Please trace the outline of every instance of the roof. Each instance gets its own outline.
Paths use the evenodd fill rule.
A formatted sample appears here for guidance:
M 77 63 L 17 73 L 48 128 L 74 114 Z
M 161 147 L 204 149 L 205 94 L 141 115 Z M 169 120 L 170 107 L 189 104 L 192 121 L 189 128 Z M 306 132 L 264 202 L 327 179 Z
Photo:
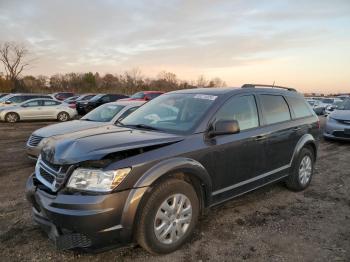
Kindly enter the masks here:
M 130 105 L 135 106 L 139 106 L 147 102 L 145 101 L 137 101 L 131 100 L 127 101 L 123 100 L 125 101 L 117 101 L 108 103 L 108 104 L 115 105 L 122 105 L 126 106 Z
M 243 88 L 237 87 L 233 87 L 229 88 L 202 88 L 186 89 L 174 91 L 168 93 L 177 93 L 200 94 L 215 95 L 220 96 L 228 94 L 237 93 L 241 92 L 244 93 L 254 92 L 255 93 L 266 92 L 270 93 L 294 95 L 300 95 L 300 94 L 296 92 L 278 88 L 261 88 L 247 87 Z

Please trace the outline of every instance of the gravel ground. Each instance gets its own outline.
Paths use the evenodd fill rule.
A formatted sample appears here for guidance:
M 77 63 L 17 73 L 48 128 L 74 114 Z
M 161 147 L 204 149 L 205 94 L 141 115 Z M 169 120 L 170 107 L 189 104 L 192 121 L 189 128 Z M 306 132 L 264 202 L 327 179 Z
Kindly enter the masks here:
M 23 149 L 26 141 L 31 132 L 38 128 L 52 123 L 35 122 L 14 124 L 0 123 L 0 253 L 1 261 L 97 261 L 103 260 L 114 261 L 178 261 L 301 261 L 350 261 L 350 143 L 321 141 L 315 176 L 310 187 L 303 192 L 297 193 L 288 191 L 281 182 L 255 191 L 211 209 L 203 216 L 191 241 L 176 252 L 165 256 L 151 256 L 138 246 L 120 248 L 97 254 L 89 254 L 70 251 L 57 251 L 50 241 L 31 220 L 30 207 L 25 198 L 24 189 L 27 176 L 33 172 L 34 163 L 27 158 Z

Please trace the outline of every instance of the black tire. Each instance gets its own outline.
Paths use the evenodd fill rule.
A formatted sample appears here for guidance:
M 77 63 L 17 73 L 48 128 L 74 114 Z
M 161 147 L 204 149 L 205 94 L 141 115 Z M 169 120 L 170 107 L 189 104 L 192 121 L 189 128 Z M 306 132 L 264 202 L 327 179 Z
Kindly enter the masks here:
M 148 198 L 144 204 L 137 217 L 136 240 L 144 249 L 153 254 L 163 254 L 170 253 L 176 250 L 187 241 L 188 241 L 192 234 L 197 223 L 199 214 L 199 202 L 198 197 L 193 187 L 188 183 L 184 181 L 176 179 L 170 179 L 158 184 L 157 184 L 151 192 Z M 174 243 L 165 244 L 157 239 L 155 231 L 156 215 L 162 203 L 175 194 L 181 194 L 186 196 L 189 200 L 192 207 L 192 213 L 191 220 L 186 231 L 181 238 L 177 239 Z
M 288 177 L 286 181 L 286 184 L 287 188 L 293 191 L 301 191 L 305 189 L 310 185 L 314 171 L 314 167 L 315 159 L 314 151 L 310 148 L 308 147 L 304 147 L 299 154 L 298 158 L 293 167 L 291 173 Z M 311 173 L 309 177 L 306 182 L 303 183 L 302 176 L 301 178 L 300 172 L 302 164 L 302 162 L 305 158 L 309 158 L 311 162 Z
M 9 112 L 11 113 L 7 113 L 5 116 L 5 121 L 10 123 L 14 123 L 19 121 L 20 119 L 19 115 L 18 114 L 14 112 Z
M 70 117 L 68 113 L 66 112 L 60 112 L 57 116 L 57 120 L 61 122 L 64 122 L 70 120 Z

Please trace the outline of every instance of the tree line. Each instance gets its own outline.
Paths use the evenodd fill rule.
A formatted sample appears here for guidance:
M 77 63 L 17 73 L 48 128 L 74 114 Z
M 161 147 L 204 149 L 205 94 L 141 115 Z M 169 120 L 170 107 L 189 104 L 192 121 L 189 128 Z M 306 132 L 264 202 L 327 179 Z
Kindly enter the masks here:
M 160 72 L 155 78 L 144 77 L 141 70 L 137 68 L 133 69 L 117 74 L 113 74 L 109 73 L 102 75 L 98 73 L 87 72 L 79 73 L 74 72 L 49 76 L 41 75 L 37 76 L 27 75 L 22 77 L 22 73 L 33 61 L 28 59 L 28 51 L 25 46 L 10 42 L 6 42 L 0 45 L 0 60 L 5 71 L 4 73 L 0 72 L 0 93 L 11 92 L 22 92 L 49 93 L 66 91 L 78 93 L 101 93 L 105 92 L 112 93 L 120 93 L 130 95 L 139 91 L 150 90 L 171 91 L 175 90 L 202 87 L 221 87 L 226 86 L 225 82 L 218 77 L 208 80 L 202 74 L 196 81 L 188 81 L 179 79 L 174 73 L 165 71 Z

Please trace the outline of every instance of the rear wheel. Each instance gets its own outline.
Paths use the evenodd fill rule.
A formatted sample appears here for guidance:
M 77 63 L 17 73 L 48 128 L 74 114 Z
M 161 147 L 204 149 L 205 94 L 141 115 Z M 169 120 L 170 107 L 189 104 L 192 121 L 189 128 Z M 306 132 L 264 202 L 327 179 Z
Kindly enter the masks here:
M 176 250 L 189 239 L 193 232 L 198 219 L 199 211 L 199 201 L 196 193 L 193 187 L 188 183 L 184 181 L 175 179 L 170 179 L 156 186 L 144 206 L 140 212 L 136 232 L 136 238 L 138 243 L 145 249 L 151 253 L 156 254 L 163 254 L 172 252 Z
M 69 114 L 65 112 L 60 112 L 57 116 L 57 120 L 63 122 L 68 121 L 70 118 Z
M 291 174 L 286 181 L 286 184 L 288 188 L 294 191 L 301 191 L 307 188 L 311 182 L 312 177 L 314 170 L 314 161 L 315 157 L 312 149 L 308 148 L 309 147 L 304 147 L 301 151 L 296 162 Z
M 20 118 L 18 114 L 13 112 L 9 112 L 11 113 L 7 113 L 5 117 L 6 122 L 13 123 L 18 122 Z

